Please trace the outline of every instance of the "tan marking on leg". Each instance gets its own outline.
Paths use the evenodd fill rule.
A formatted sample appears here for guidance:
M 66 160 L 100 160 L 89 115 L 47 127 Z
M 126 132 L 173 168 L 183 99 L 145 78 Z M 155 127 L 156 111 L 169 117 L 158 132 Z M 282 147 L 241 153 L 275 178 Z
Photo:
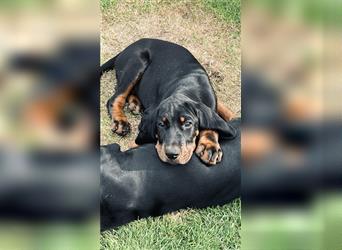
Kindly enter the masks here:
M 130 125 L 125 114 L 124 113 L 123 109 L 125 105 L 126 101 L 126 100 L 136 83 L 139 81 L 140 77 L 137 78 L 137 79 L 133 81 L 123 93 L 116 97 L 112 105 L 112 109 L 111 112 L 113 123 L 112 127 L 112 131 L 120 135 L 125 135 L 130 132 Z
M 225 121 L 229 121 L 236 117 L 236 115 L 228 108 L 221 102 L 219 101 L 217 101 L 217 112 Z
M 120 120 L 127 121 L 127 118 L 123 111 L 124 106 L 126 101 L 126 96 L 125 94 L 121 94 L 114 100 L 112 110 L 112 114 L 113 120 Z

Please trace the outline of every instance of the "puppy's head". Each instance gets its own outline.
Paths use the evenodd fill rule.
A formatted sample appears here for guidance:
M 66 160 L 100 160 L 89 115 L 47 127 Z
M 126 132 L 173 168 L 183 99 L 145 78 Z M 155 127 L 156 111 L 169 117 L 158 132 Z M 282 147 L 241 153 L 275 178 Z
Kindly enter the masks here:
M 203 104 L 199 104 L 186 97 L 179 98 L 171 97 L 166 99 L 157 107 L 146 110 L 139 126 L 139 133 L 136 139 L 136 144 L 152 143 L 156 143 L 156 149 L 161 160 L 173 164 L 186 164 L 190 159 L 196 147 L 196 139 L 201 129 L 211 129 L 217 131 L 222 136 L 231 138 L 235 135 L 233 128 L 228 125 L 222 118 L 218 116 L 216 112 Z

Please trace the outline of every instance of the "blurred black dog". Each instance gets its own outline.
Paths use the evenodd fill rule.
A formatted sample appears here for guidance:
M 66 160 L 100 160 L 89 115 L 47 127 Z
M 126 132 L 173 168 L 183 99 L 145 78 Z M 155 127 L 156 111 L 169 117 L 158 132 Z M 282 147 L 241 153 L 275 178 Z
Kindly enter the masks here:
M 136 219 L 151 216 L 157 216 L 184 208 L 202 208 L 210 206 L 222 205 L 231 201 L 240 195 L 240 132 L 237 137 L 233 140 L 226 140 L 220 141 L 224 154 L 221 162 L 214 168 L 207 168 L 197 157 L 193 157 L 186 165 L 171 166 L 159 160 L 153 145 L 148 144 L 120 153 L 120 146 L 115 143 L 101 148 L 101 231 L 122 225 Z M 228 123 L 240 131 L 241 122 L 239 118 Z
M 10 54 L 5 66 L 8 71 L 6 75 L 18 75 L 25 76 L 25 80 L 18 81 L 24 89 L 8 106 L 10 115 L 4 114 L 14 124 L 22 129 L 25 133 L 18 132 L 17 138 L 25 137 L 34 138 L 34 143 L 22 139 L 4 140 L 0 142 L 0 217 L 6 220 L 12 219 L 22 219 L 36 221 L 86 220 L 98 214 L 99 202 L 99 186 L 98 182 L 99 168 L 98 154 L 99 140 L 99 84 L 98 71 L 99 43 L 92 39 L 80 38 L 75 37 L 60 44 L 46 52 L 29 51 Z M 2 84 L 13 85 L 11 78 Z

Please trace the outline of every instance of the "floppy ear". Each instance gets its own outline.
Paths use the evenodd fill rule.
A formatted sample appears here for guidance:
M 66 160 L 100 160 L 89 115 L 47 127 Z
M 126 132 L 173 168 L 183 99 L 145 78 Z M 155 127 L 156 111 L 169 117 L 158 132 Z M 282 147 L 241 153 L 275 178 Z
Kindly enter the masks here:
M 157 141 L 156 136 L 156 110 L 147 109 L 144 112 L 138 128 L 139 132 L 137 138 L 135 139 L 135 143 L 139 145 L 145 144 L 148 143 L 154 143 Z
M 207 106 L 203 104 L 200 104 L 197 108 L 197 114 L 199 121 L 199 128 L 202 129 L 209 129 L 218 132 L 220 138 L 227 139 L 232 139 L 236 136 L 236 132 L 234 128 L 228 124 L 225 120 L 218 115 L 218 113 L 211 109 Z

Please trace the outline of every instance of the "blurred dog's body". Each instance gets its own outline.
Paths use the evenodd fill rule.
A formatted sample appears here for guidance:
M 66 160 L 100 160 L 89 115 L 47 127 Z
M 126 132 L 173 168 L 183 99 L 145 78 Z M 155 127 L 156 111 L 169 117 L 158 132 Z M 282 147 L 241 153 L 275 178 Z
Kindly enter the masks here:
M 121 153 L 119 144 L 112 144 L 101 148 L 101 231 L 122 225 L 137 219 L 152 216 L 157 216 L 184 208 L 201 208 L 226 204 L 240 195 L 240 135 L 234 139 L 220 141 L 223 152 L 223 160 L 214 168 L 208 168 L 194 155 L 186 165 L 170 165 L 159 160 L 153 144 L 147 144 Z M 229 122 L 234 127 L 240 131 L 240 119 Z

